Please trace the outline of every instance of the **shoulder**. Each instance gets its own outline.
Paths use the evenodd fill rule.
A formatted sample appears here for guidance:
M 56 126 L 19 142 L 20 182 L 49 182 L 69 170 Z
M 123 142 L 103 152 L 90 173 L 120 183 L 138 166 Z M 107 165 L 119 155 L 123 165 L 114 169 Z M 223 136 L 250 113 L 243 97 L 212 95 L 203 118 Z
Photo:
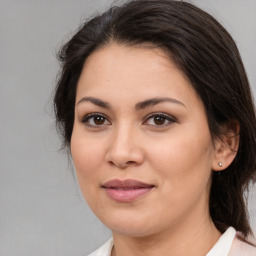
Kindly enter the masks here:
M 113 238 L 110 238 L 108 241 L 99 248 L 87 256 L 109 256 L 111 255 L 111 251 L 113 246 Z
M 234 239 L 232 245 L 230 252 L 228 255 L 229 256 L 256 256 L 256 247 L 248 243 L 243 241 L 239 238 L 239 234 L 237 234 Z

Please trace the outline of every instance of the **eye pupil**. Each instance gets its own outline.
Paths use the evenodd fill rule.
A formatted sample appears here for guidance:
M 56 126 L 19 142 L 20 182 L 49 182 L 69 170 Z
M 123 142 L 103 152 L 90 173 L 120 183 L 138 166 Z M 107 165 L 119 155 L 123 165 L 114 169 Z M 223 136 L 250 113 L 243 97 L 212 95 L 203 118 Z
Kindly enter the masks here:
M 100 125 L 104 124 L 105 118 L 101 116 L 98 116 L 94 117 L 94 122 L 96 125 Z
M 165 118 L 160 116 L 155 116 L 154 119 L 155 124 L 159 125 L 163 125 L 165 122 Z

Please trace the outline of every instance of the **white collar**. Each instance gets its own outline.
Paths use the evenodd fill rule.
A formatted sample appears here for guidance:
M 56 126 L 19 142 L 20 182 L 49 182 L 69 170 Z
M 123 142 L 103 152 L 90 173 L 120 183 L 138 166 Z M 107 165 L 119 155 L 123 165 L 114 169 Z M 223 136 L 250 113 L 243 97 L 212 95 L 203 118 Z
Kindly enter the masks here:
M 113 239 L 113 237 L 111 237 L 108 241 L 95 251 L 88 255 L 89 256 L 111 256 L 111 252 L 114 244 Z
M 229 253 L 234 239 L 236 234 L 236 230 L 232 227 L 229 227 L 222 235 L 217 242 L 209 252 L 208 252 L 206 256 L 228 256 Z

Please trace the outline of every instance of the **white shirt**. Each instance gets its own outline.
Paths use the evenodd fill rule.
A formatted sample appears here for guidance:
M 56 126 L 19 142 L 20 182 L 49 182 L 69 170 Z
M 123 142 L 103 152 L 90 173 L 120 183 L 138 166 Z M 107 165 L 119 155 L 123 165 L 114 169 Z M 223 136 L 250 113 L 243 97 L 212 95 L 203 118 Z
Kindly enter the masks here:
M 229 227 L 226 231 L 219 239 L 212 249 L 208 252 L 206 256 L 256 256 L 256 248 L 246 243 L 239 240 L 236 230 L 232 227 Z M 113 247 L 114 241 L 113 243 L 113 238 L 110 238 L 105 244 L 95 251 L 90 254 L 89 256 L 111 256 L 111 251 Z

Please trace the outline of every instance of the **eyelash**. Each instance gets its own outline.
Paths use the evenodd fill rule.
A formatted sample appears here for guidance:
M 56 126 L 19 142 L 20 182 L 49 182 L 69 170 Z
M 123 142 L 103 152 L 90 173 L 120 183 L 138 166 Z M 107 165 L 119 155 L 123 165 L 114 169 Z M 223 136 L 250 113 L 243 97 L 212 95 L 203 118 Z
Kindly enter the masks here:
M 100 113 L 92 113 L 87 115 L 82 119 L 82 123 L 83 123 L 90 127 L 97 128 L 101 127 L 105 125 L 111 125 L 111 123 L 106 116 Z M 148 124 L 149 126 L 164 127 L 168 126 L 173 123 L 176 122 L 175 118 L 174 118 L 169 115 L 162 113 L 153 113 L 146 117 L 145 121 L 143 121 L 142 125 L 147 125 L 147 122 L 151 119 L 159 117 L 164 119 L 164 124 L 158 124 L 160 125 L 154 124 Z M 104 122 L 103 124 L 95 124 L 95 120 L 92 119 L 96 118 L 98 117 L 103 118 Z M 90 120 L 93 120 L 94 124 L 90 124 Z M 107 120 L 108 124 L 104 124 Z M 166 122 L 167 120 L 167 124 Z
M 153 118 L 154 118 L 158 117 L 163 118 L 165 123 L 163 124 L 158 124 L 160 125 L 154 124 L 148 124 L 151 126 L 165 127 L 175 122 L 176 122 L 175 118 L 174 118 L 167 114 L 161 113 L 153 113 L 149 115 L 143 123 L 144 124 L 146 124 L 146 122 Z M 166 122 L 167 120 L 167 124 Z
M 96 128 L 105 125 L 105 124 L 98 125 L 96 124 L 90 124 L 89 121 L 92 120 L 94 119 L 92 118 L 100 117 L 104 119 L 104 124 L 106 120 L 111 124 L 108 120 L 106 116 L 100 113 L 92 113 L 87 115 L 82 119 L 82 123 L 85 123 L 87 126 Z M 95 120 L 94 121 L 95 123 Z

